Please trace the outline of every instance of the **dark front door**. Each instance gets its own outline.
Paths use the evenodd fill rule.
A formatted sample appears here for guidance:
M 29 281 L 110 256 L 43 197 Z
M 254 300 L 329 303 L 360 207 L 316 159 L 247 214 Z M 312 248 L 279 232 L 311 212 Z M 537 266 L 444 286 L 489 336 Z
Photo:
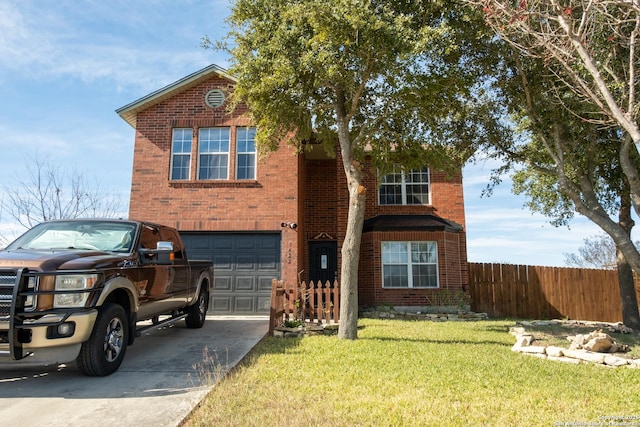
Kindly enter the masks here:
M 309 243 L 310 253 L 310 281 L 315 283 L 319 282 L 324 286 L 328 280 L 332 285 L 337 276 L 337 241 L 312 241 Z

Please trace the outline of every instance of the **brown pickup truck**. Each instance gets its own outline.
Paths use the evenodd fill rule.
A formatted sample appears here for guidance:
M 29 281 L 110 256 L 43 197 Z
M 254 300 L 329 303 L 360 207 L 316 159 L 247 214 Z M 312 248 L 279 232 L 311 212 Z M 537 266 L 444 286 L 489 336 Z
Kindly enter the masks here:
M 66 363 L 74 361 L 83 373 L 90 376 L 106 376 L 116 371 L 122 362 L 127 348 L 143 330 L 166 325 L 184 319 L 188 328 L 199 328 L 204 325 L 213 281 L 213 269 L 210 261 L 189 261 L 180 236 L 176 229 L 151 223 L 125 220 L 78 219 L 44 222 L 29 230 L 0 252 L 0 363 L 39 365 Z

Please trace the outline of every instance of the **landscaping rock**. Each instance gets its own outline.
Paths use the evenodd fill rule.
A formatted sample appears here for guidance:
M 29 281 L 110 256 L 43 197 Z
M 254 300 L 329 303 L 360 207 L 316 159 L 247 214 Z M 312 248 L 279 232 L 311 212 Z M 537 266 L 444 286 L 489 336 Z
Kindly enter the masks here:
M 610 353 L 625 352 L 629 351 L 629 347 L 626 345 L 620 344 L 614 341 L 612 337 L 605 333 L 601 330 L 597 330 L 585 336 L 580 334 L 575 336 L 567 337 L 571 341 L 569 348 L 573 350 L 579 349 L 583 349 L 594 352 L 603 353 Z
M 603 364 L 604 362 L 605 355 L 599 353 L 595 353 L 584 350 L 575 350 L 569 349 L 564 351 L 563 352 L 564 356 L 589 362 Z
M 314 335 L 320 335 L 324 334 L 324 332 L 325 328 L 321 325 L 311 325 L 304 328 L 306 329 L 306 333 L 311 336 Z
M 563 351 L 566 350 L 560 347 L 551 346 L 548 346 L 547 348 L 546 346 L 546 354 L 551 357 L 560 358 L 564 355 Z
M 633 329 L 624 325 L 622 322 L 618 322 L 618 323 L 610 325 L 609 328 L 610 332 L 620 333 L 627 334 L 633 333 Z
M 620 366 L 628 365 L 628 360 L 624 358 L 618 356 L 610 355 L 606 355 L 604 359 L 604 364 L 611 366 L 617 367 Z
M 291 337 L 299 337 L 305 335 L 305 329 L 302 327 L 294 327 L 296 328 L 282 326 L 274 328 L 273 336 L 280 337 L 290 338 Z
M 541 325 L 537 322 L 519 322 L 517 327 L 510 328 L 509 333 L 516 336 L 516 342 L 512 348 L 513 351 L 545 358 L 549 360 L 578 364 L 585 362 L 593 363 L 605 367 L 612 368 L 623 366 L 634 368 L 640 368 L 640 359 L 630 359 L 611 354 L 630 351 L 629 345 L 616 343 L 610 336 L 603 332 L 602 328 L 587 335 L 580 334 L 567 337 L 570 342 L 569 349 L 552 346 L 536 346 L 530 344 L 536 339 L 524 329 L 523 325 Z M 590 322 L 601 327 L 602 323 Z M 578 326 L 584 326 L 584 322 L 580 322 Z
M 575 336 L 568 336 L 567 338 L 570 342 L 569 349 L 574 350 L 581 349 L 584 344 L 585 344 L 586 340 L 584 335 L 580 334 L 579 334 Z
M 621 344 L 616 342 L 615 341 L 609 351 L 611 353 L 623 353 L 628 352 L 631 350 L 629 346 L 625 344 Z
M 337 324 L 327 324 L 323 326 L 324 328 L 324 334 L 327 335 L 334 335 L 338 333 L 339 325 Z
M 379 307 L 375 308 L 370 308 L 362 310 L 359 315 L 363 318 L 400 319 L 420 321 L 430 320 L 431 321 L 475 321 L 488 319 L 487 313 L 476 313 L 465 310 L 459 310 L 455 307 L 425 307 L 425 310 L 415 310 L 417 311 L 395 309 L 392 307 Z
M 516 336 L 516 343 L 513 347 L 523 347 L 530 346 L 534 340 L 533 336 L 529 334 L 521 334 Z
M 607 353 L 611 349 L 614 342 L 612 338 L 605 334 L 601 333 L 600 335 L 590 339 L 587 343 L 585 343 L 583 347 L 584 349 L 592 352 Z

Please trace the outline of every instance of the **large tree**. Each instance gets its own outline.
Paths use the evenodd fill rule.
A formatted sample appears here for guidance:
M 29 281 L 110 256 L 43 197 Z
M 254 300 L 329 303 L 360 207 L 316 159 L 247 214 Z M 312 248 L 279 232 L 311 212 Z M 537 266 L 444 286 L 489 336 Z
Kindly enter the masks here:
M 506 45 L 501 63 L 502 77 L 491 82 L 498 101 L 506 106 L 519 132 L 518 138 L 503 140 L 491 145 L 494 155 L 505 160 L 505 166 L 496 173 L 495 180 L 508 169 L 513 169 L 514 191 L 528 196 L 527 206 L 550 217 L 554 225 L 567 225 L 576 211 L 586 216 L 611 234 L 629 240 L 634 223 L 631 217 L 631 188 L 620 159 L 627 133 L 618 126 L 605 126 L 587 118 L 601 114 L 596 105 L 584 102 L 583 97 L 565 88 L 558 80 L 557 74 L 549 71 L 547 61 L 536 56 L 524 55 L 518 50 Z M 617 261 L 624 324 L 635 329 L 640 328 L 640 318 L 633 280 L 626 254 L 620 250 Z M 634 151 L 623 154 L 635 169 L 640 168 L 640 157 Z
M 311 139 L 320 140 L 328 150 L 339 154 L 347 181 L 349 197 L 348 221 L 342 247 L 340 319 L 339 338 L 357 339 L 358 287 L 358 264 L 367 190 L 364 185 L 362 167 L 365 154 L 371 156 L 373 166 L 383 172 L 397 162 L 408 168 L 428 166 L 438 169 L 458 170 L 471 153 L 469 147 L 479 140 L 494 138 L 501 128 L 493 119 L 492 105 L 483 103 L 481 77 L 485 73 L 487 40 L 476 32 L 482 26 L 457 2 L 427 0 L 407 2 L 370 0 L 235 0 L 228 21 L 231 28 L 227 44 L 231 59 L 230 71 L 238 80 L 233 97 L 234 103 L 246 103 L 257 129 L 256 142 L 261 153 L 274 150 L 284 138 L 301 148 Z
M 616 155 L 615 161 L 623 175 L 624 185 L 628 186 L 628 206 L 640 215 L 640 178 L 636 160 L 640 141 L 640 128 L 638 124 L 640 109 L 638 68 L 640 60 L 637 44 L 640 27 L 640 2 L 632 0 L 526 0 L 507 2 L 500 0 L 464 0 L 483 11 L 486 21 L 496 33 L 524 56 L 540 61 L 544 66 L 549 97 L 564 107 L 573 116 L 616 134 L 608 141 Z M 640 253 L 631 240 L 627 227 L 609 216 L 592 191 L 578 192 L 566 191 L 565 196 L 570 198 L 576 211 L 590 219 L 612 237 L 618 249 L 635 272 L 640 274 Z M 551 143 L 561 139 L 563 135 L 558 134 Z M 558 175 L 567 184 L 566 176 Z M 591 185 L 583 179 L 586 188 Z M 553 160 L 563 162 L 562 157 Z

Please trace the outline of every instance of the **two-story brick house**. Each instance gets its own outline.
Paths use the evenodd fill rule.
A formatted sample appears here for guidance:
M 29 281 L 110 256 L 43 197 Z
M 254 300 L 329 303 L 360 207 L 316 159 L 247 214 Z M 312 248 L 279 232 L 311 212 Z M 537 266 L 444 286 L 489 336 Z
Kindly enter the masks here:
M 182 233 L 190 258 L 212 259 L 215 267 L 214 313 L 264 313 L 268 311 L 272 277 L 286 282 L 339 280 L 341 243 L 345 234 L 348 205 L 347 187 L 341 160 L 328 156 L 319 145 L 300 153 L 283 143 L 278 150 L 260 158 L 253 140 L 255 131 L 242 107 L 229 114 L 225 106 L 236 81 L 221 68 L 211 65 L 117 110 L 118 114 L 136 130 L 129 216 L 174 226 Z M 359 274 L 359 302 L 361 306 L 391 305 L 422 307 L 432 305 L 438 293 L 464 290 L 468 282 L 462 178 L 460 174 L 450 179 L 445 174 L 425 168 L 424 170 L 386 175 L 378 189 L 375 173 L 369 168 L 366 175 L 368 192 L 366 218 L 363 233 Z

